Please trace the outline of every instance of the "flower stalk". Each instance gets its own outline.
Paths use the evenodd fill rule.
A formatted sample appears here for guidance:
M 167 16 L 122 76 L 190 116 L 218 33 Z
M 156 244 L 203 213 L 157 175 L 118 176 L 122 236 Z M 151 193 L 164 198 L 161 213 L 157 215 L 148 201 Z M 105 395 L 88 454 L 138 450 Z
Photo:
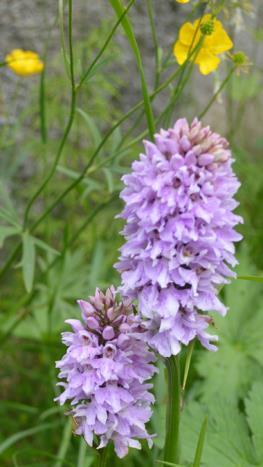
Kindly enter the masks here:
M 179 356 L 172 356 L 164 360 L 167 368 L 168 382 L 168 399 L 166 419 L 166 435 L 164 451 L 164 461 L 178 464 L 180 455 L 179 434 L 180 422 L 181 400 L 181 386 L 180 365 Z
M 96 466 L 99 467 L 105 467 L 107 464 L 107 455 L 108 449 L 106 448 L 104 448 L 100 450 L 99 455 L 98 457 Z

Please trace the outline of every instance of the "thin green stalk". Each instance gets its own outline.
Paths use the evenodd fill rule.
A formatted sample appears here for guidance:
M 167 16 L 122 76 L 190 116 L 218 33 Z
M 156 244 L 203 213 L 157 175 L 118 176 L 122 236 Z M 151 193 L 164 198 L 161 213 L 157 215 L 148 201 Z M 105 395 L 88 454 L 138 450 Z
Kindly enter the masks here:
M 174 91 L 174 95 L 164 110 L 159 117 L 160 121 L 164 114 L 167 120 L 170 120 L 171 115 L 173 111 L 175 104 L 181 95 L 184 89 L 192 74 L 194 67 L 196 58 L 201 48 L 203 43 L 204 37 L 201 37 L 199 41 L 196 46 L 192 50 L 192 46 L 194 42 L 194 37 L 190 47 L 187 59 L 182 66 L 182 67 L 178 82 Z M 169 121 L 167 121 L 165 125 L 169 126 Z M 199 29 L 197 27 L 196 31 Z M 186 71 L 187 73 L 185 77 Z M 201 18 L 200 21 L 201 23 Z
M 180 421 L 181 399 L 181 386 L 180 367 L 179 356 L 172 356 L 165 359 L 165 363 L 167 368 L 168 380 L 168 401 L 166 417 L 166 435 L 164 451 L 164 461 L 171 462 L 178 464 L 180 455 L 179 448 L 179 433 Z
M 141 55 L 133 30 L 131 23 L 126 15 L 122 20 L 122 25 L 125 33 L 133 51 L 137 64 L 140 75 L 141 81 L 141 85 L 143 97 L 146 116 L 148 125 L 149 133 L 151 139 L 153 139 L 155 130 L 155 126 L 153 112 L 151 102 L 145 77 Z M 109 0 L 118 17 L 122 15 L 123 11 L 123 7 L 120 0 Z
M 60 37 L 62 52 L 63 59 L 64 61 L 64 65 L 68 78 L 70 79 L 69 65 L 69 61 L 67 55 L 66 44 L 64 26 L 64 0 L 58 0 L 58 18 L 60 33 Z
M 232 67 L 229 73 L 226 77 L 221 84 L 219 88 L 208 103 L 204 110 L 199 114 L 198 118 L 201 119 L 205 115 L 217 98 L 218 96 L 222 91 L 225 86 L 228 82 L 232 76 L 236 68 L 235 66 L 233 67 Z
M 45 67 L 41 74 L 40 79 L 39 94 L 39 98 L 40 118 L 40 130 L 41 140 L 43 144 L 46 144 L 47 140 L 47 134 L 46 119 L 45 90 Z
M 69 51 L 70 67 L 71 89 L 71 98 L 70 111 L 67 124 L 56 155 L 53 164 L 49 173 L 43 182 L 34 194 L 30 200 L 26 208 L 24 216 L 23 228 L 25 230 L 27 226 L 29 213 L 32 206 L 35 201 L 39 196 L 45 188 L 54 174 L 56 170 L 57 164 L 59 163 L 62 153 L 73 123 L 75 114 L 76 106 L 76 93 L 75 88 L 74 65 L 73 45 L 72 36 L 72 0 L 68 0 L 69 9 L 68 16 L 68 31 Z
M 153 46 L 154 44 L 155 62 L 155 76 L 154 89 L 155 87 L 156 89 L 159 84 L 161 68 L 160 65 L 160 59 L 158 42 L 156 30 L 154 20 L 154 16 L 152 0 L 146 0 L 147 8 L 148 15 L 150 24 L 152 38 Z
M 108 131 L 103 139 L 91 157 L 91 163 L 89 162 L 83 170 L 79 177 L 64 190 L 56 199 L 44 212 L 35 222 L 31 228 L 29 229 L 31 233 L 44 221 L 47 216 L 62 200 L 73 189 L 82 181 L 86 174 L 91 164 L 95 159 L 106 142 L 116 129 L 138 110 L 142 107 L 145 101 L 141 100 L 112 126 L 112 128 Z M 171 75 L 149 96 L 152 100 L 171 83 L 177 76 L 180 72 L 182 67 L 178 67 L 175 72 L 171 73 Z M 21 246 L 21 240 L 15 247 L 13 251 L 5 264 L 0 271 L 0 278 L 3 277 L 13 262 L 16 258 L 20 250 Z M 147 134 L 147 130 L 141 135 L 145 136 Z M 138 138 L 136 138 L 137 143 Z M 132 145 L 130 143 L 129 147 Z
M 110 33 L 106 39 L 106 40 L 99 52 L 91 64 L 86 72 L 84 73 L 79 82 L 76 86 L 76 91 L 78 91 L 81 87 L 90 74 L 94 67 L 97 63 L 103 54 L 108 45 L 115 33 L 118 27 L 123 20 L 123 19 L 126 15 L 133 4 L 135 0 L 131 0 L 118 19 Z
M 96 467 L 106 467 L 107 465 L 107 448 L 103 448 L 99 451 L 99 455 L 98 455 Z

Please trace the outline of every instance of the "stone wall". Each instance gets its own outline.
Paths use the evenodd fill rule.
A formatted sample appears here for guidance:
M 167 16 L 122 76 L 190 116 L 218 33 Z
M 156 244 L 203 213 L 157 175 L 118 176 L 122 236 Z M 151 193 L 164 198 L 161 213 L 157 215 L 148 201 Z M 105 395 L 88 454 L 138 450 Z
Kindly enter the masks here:
M 49 54 L 59 53 L 60 47 L 59 31 L 57 23 L 57 2 L 53 0 L 0 0 L 1 53 L 2 59 L 10 49 L 18 47 L 36 50 L 41 54 L 48 35 L 50 35 Z M 165 50 L 169 50 L 173 43 L 178 27 L 184 19 L 189 6 L 176 4 L 175 0 L 154 0 L 157 30 L 160 43 Z M 112 17 L 112 11 L 107 0 L 74 0 L 74 39 L 85 37 L 89 30 L 100 23 L 101 19 Z M 146 10 L 146 0 L 137 0 L 131 13 L 138 41 L 143 51 L 143 58 L 148 80 L 151 86 L 153 80 L 154 52 Z M 133 57 L 125 38 L 120 33 L 117 38 L 124 50 L 123 57 L 124 66 L 123 70 L 127 69 L 127 75 L 122 77 L 127 81 L 127 88 L 122 100 L 125 109 L 139 96 L 139 82 Z M 0 72 L 1 76 L 0 113 L 2 119 L 5 114 L 5 107 L 8 103 L 8 96 L 15 93 L 17 78 L 7 70 L 2 68 Z M 213 89 L 214 81 L 212 77 L 205 78 L 196 73 L 194 80 L 194 86 L 191 90 L 191 96 L 201 104 L 206 102 L 207 96 Z M 249 19 L 248 23 L 251 33 L 257 24 L 259 25 L 263 15 L 263 9 L 262 0 L 254 0 L 254 6 L 256 14 L 254 18 Z M 236 42 L 250 54 L 254 46 L 250 35 L 245 31 L 236 34 Z M 19 103 L 23 107 L 28 97 L 28 92 L 32 83 L 30 78 L 30 84 L 28 80 L 23 80 L 19 87 Z M 223 105 L 216 105 L 209 117 L 223 123 L 225 110 Z M 262 63 L 262 50 L 258 46 L 256 62 L 259 67 Z M 192 112 L 191 105 L 192 99 L 189 100 L 184 110 L 186 114 Z M 157 100 L 157 106 L 161 108 L 162 102 Z M 13 111 L 19 111 L 19 106 Z

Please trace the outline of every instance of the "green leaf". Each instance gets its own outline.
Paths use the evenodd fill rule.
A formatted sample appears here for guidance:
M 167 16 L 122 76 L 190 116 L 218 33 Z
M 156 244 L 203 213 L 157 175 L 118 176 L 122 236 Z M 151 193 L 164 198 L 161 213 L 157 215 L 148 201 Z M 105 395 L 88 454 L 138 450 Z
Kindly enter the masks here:
M 253 385 L 248 397 L 245 401 L 246 412 L 249 426 L 252 433 L 252 438 L 256 453 L 258 462 L 263 463 L 263 382 L 258 382 Z
M 59 422 L 56 422 L 52 423 L 47 423 L 22 431 L 16 433 L 5 440 L 0 444 L 0 454 L 1 454 L 15 443 L 24 438 L 33 436 L 34 435 L 39 432 L 51 429 L 56 426 L 57 426 L 61 423 Z
M 19 232 L 18 228 L 14 227 L 4 226 L 0 226 L 0 248 L 2 247 L 5 239 L 11 236 L 19 233 Z
M 23 253 L 22 254 L 22 268 L 23 276 L 25 287 L 28 293 L 30 293 L 32 289 L 33 285 L 35 266 L 35 239 L 26 231 L 22 236 Z
M 237 279 L 240 280 L 252 281 L 259 282 L 263 282 L 263 277 L 261 276 L 254 276 L 249 275 L 245 276 L 237 276 Z
M 201 462 L 202 456 L 205 440 L 206 433 L 207 429 L 208 419 L 206 416 L 201 427 L 200 433 L 196 449 L 195 458 L 194 457 L 193 467 L 199 467 L 201 466 Z
M 3 180 L 0 180 L 0 194 L 1 204 L 2 202 L 11 217 L 16 221 L 18 220 L 17 212 L 16 211 L 13 203 L 7 189 Z
M 95 147 L 99 146 L 100 142 L 101 142 L 102 138 L 101 134 L 96 124 L 95 123 L 94 119 L 83 110 L 79 108 L 76 109 L 76 110 L 82 117 L 84 119 L 88 126 L 92 137 L 93 138 L 93 142 Z
M 21 227 L 10 211 L 4 208 L 0 208 L 0 217 L 10 224 L 14 226 L 18 229 Z
M 69 447 L 72 435 L 72 420 L 70 417 L 66 422 L 64 428 L 61 442 L 57 456 L 58 460 L 57 461 L 54 465 L 54 467 L 62 467 L 65 458 Z
M 53 248 L 48 245 L 48 244 L 41 240 L 35 237 L 34 236 L 34 241 L 35 245 L 36 245 L 40 248 L 54 255 L 60 255 L 60 252 Z
M 105 168 L 102 169 L 105 175 L 106 181 L 107 179 L 108 189 L 109 193 L 112 193 L 114 190 L 114 183 L 112 173 L 109 169 Z
M 160 460 L 156 460 L 156 464 L 157 463 L 167 466 L 176 467 L 186 467 L 186 465 L 184 464 L 176 464 L 169 462 Z
M 189 402 L 183 413 L 181 426 L 182 452 L 181 457 L 183 461 L 191 458 L 195 449 L 195 445 L 199 437 L 200 422 L 206 412 L 209 420 L 207 428 L 206 441 L 203 449 L 202 460 L 202 465 L 205 467 L 217 466 L 224 467 L 249 467 L 256 466 L 254 452 L 247 423 L 245 417 L 238 409 L 238 401 L 232 402 L 223 397 L 218 396 L 215 402 L 207 407 L 193 401 Z
M 263 371 L 263 341 L 262 337 L 263 319 L 263 289 L 261 284 L 256 281 L 248 283 L 242 280 L 236 280 L 224 289 L 224 300 L 230 311 L 225 318 L 215 316 L 215 327 L 220 339 L 218 351 L 214 353 L 202 351 L 198 354 L 197 369 L 201 377 L 205 379 L 205 384 L 200 386 L 200 391 L 203 401 L 213 404 L 219 394 L 233 400 L 244 397 L 251 386 L 251 381 L 260 379 Z M 254 272 L 254 267 L 250 262 L 247 249 L 243 247 L 239 256 L 240 264 L 238 270 L 239 276 L 243 276 L 247 270 Z

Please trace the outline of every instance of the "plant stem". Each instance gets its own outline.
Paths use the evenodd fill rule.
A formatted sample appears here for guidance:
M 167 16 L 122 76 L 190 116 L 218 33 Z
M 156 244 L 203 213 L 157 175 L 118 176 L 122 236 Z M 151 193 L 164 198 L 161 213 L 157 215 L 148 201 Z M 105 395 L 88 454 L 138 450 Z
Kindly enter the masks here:
M 181 388 L 180 367 L 179 356 L 172 356 L 165 359 L 165 363 L 167 368 L 168 374 L 168 400 L 166 420 L 166 435 L 164 451 L 164 461 L 171 462 L 177 464 L 179 463 L 179 431 L 180 419 L 181 397 Z
M 199 114 L 198 119 L 201 119 L 205 115 L 212 105 L 227 83 L 230 79 L 236 68 L 235 66 L 234 66 L 226 77 L 221 84 L 219 88 L 213 96 L 203 111 Z
M 144 104 L 145 111 L 148 127 L 150 138 L 153 139 L 155 131 L 155 124 L 152 107 L 145 76 L 144 71 L 140 50 L 134 33 L 133 28 L 128 16 L 125 16 L 122 21 L 122 25 L 135 57 L 141 80 L 141 86 Z M 121 0 L 110 0 L 111 5 L 115 11 L 116 14 L 119 18 L 123 13 L 123 6 Z
M 52 203 L 40 216 L 31 227 L 29 230 L 32 234 L 37 227 L 41 224 L 48 215 L 61 201 L 69 193 L 82 181 L 93 162 L 100 152 L 102 148 L 116 129 L 138 110 L 143 107 L 144 102 L 145 101 L 141 100 L 136 104 L 109 129 L 91 157 L 88 163 L 84 168 L 82 172 L 79 177 L 70 184 Z M 186 62 L 182 66 L 177 68 L 150 96 L 151 101 L 162 91 L 169 86 L 169 85 L 177 76 L 181 72 L 181 68 L 185 66 Z M 20 251 L 21 245 L 21 239 L 15 247 L 7 261 L 3 266 L 0 272 L 0 278 L 2 278 L 10 267 Z M 141 135 L 146 136 L 148 132 L 147 130 Z M 135 141 L 137 142 L 141 138 L 137 137 Z M 189 56 L 188 60 L 191 58 Z M 129 147 L 131 146 L 129 143 Z
M 56 168 L 59 162 L 66 142 L 72 126 L 74 120 L 76 105 L 76 92 L 75 88 L 74 65 L 73 49 L 72 32 L 72 0 L 69 0 L 68 3 L 69 7 L 68 20 L 68 27 L 69 31 L 68 33 L 70 68 L 71 92 L 71 98 L 70 111 L 67 124 L 65 128 L 63 136 L 49 174 L 47 176 L 29 201 L 25 211 L 24 218 L 23 226 L 24 230 L 27 227 L 28 219 L 31 208 L 33 204 L 45 188 L 50 180 L 53 176 L 56 171 Z
M 104 448 L 100 450 L 97 462 L 96 467 L 106 467 L 107 463 L 106 464 L 107 458 L 107 448 Z

